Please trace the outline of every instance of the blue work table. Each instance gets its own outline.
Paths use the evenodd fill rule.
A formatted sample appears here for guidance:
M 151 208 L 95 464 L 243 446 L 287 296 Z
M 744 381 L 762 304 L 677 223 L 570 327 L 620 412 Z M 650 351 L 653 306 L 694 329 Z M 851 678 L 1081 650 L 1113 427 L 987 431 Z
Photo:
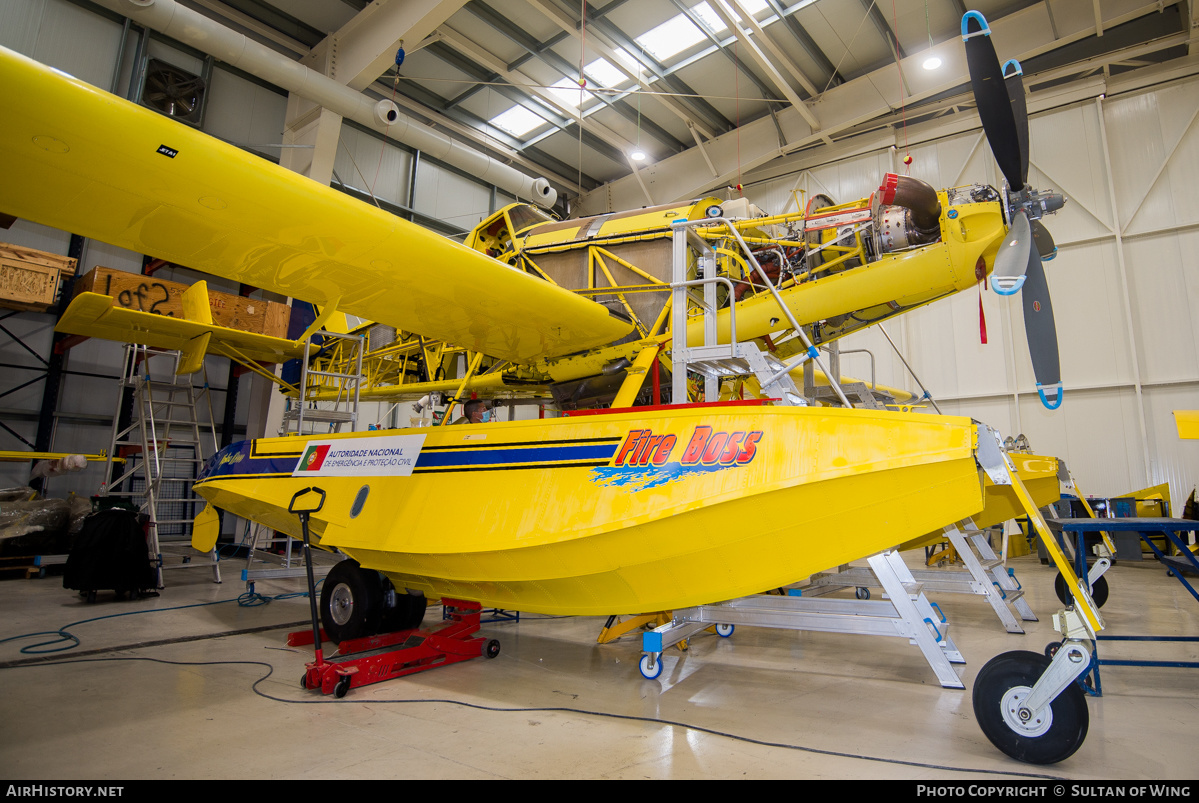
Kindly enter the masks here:
M 1142 518 L 1079 518 L 1061 519 L 1051 522 L 1055 529 L 1059 524 L 1065 537 L 1073 536 L 1075 572 L 1082 584 L 1088 588 L 1085 541 L 1088 533 L 1109 532 L 1133 532 L 1140 537 L 1195 599 L 1199 602 L 1199 593 L 1184 577 L 1184 568 L 1199 573 L 1199 562 L 1183 539 L 1183 533 L 1199 532 L 1199 521 L 1183 519 L 1146 517 Z M 1099 665 L 1144 666 L 1199 668 L 1199 663 L 1195 662 L 1099 659 L 1096 646 L 1092 653 L 1091 679 L 1085 686 L 1094 696 L 1102 696 Z M 1096 637 L 1103 641 L 1199 642 L 1199 637 L 1185 636 L 1114 636 L 1101 634 Z M 1166 556 L 1149 536 L 1163 536 L 1181 552 L 1177 558 Z

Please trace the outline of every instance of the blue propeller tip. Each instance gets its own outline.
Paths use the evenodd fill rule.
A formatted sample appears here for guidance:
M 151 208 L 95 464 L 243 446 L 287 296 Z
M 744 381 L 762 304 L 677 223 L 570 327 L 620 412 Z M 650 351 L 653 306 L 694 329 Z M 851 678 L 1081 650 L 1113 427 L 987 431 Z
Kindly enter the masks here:
M 983 35 L 990 36 L 990 30 L 987 21 L 981 12 L 975 11 L 969 11 L 962 17 L 961 28 L 961 33 L 964 41 L 973 36 Z M 968 31 L 968 21 L 974 19 L 981 30 L 973 32 Z
M 1061 383 L 1059 382 L 1052 385 L 1047 389 L 1039 383 L 1037 385 L 1038 393 L 1043 405 L 1050 410 L 1056 410 L 1061 406 L 1064 396 Z M 1052 396 L 1052 400 L 1048 397 Z
M 1026 276 L 1022 275 L 1013 279 L 1006 277 L 998 277 L 992 274 L 991 281 L 991 288 L 998 294 L 1006 296 L 1014 295 L 1022 289 Z M 1011 281 L 1011 284 L 1005 288 L 999 282 L 1004 279 Z

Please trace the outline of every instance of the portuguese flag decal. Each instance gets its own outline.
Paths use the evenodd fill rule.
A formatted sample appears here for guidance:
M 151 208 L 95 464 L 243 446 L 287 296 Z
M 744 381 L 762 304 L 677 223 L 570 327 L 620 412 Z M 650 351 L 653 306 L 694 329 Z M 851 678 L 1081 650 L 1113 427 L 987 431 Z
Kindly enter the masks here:
M 296 469 L 296 473 L 319 471 L 328 452 L 331 447 L 328 443 L 324 445 L 310 445 L 302 457 L 299 464 Z

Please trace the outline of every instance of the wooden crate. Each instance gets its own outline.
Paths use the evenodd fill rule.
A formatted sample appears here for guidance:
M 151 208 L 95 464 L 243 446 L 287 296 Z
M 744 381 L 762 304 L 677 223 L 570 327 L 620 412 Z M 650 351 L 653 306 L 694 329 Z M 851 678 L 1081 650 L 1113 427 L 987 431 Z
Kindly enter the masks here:
M 172 317 L 183 317 L 182 295 L 190 286 L 186 284 L 167 281 L 149 276 L 99 266 L 76 280 L 75 293 L 92 292 L 112 296 L 113 306 Z M 214 325 L 286 339 L 291 308 L 285 304 L 243 297 L 209 290 L 209 299 Z
M 55 304 L 63 277 L 75 274 L 77 263 L 75 259 L 26 247 L 0 242 L 0 306 L 21 310 L 46 311 Z

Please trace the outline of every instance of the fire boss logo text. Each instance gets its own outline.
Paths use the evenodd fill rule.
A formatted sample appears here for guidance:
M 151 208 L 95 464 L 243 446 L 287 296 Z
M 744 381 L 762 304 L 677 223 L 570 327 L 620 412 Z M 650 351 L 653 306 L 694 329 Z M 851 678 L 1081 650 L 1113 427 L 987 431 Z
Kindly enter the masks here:
M 759 431 L 714 432 L 711 426 L 697 426 L 694 431 L 678 462 L 683 466 L 722 466 L 743 465 L 752 461 L 763 433 Z M 651 429 L 631 431 L 622 444 L 615 457 L 614 466 L 662 466 L 668 462 L 677 442 L 676 435 L 654 435 Z

